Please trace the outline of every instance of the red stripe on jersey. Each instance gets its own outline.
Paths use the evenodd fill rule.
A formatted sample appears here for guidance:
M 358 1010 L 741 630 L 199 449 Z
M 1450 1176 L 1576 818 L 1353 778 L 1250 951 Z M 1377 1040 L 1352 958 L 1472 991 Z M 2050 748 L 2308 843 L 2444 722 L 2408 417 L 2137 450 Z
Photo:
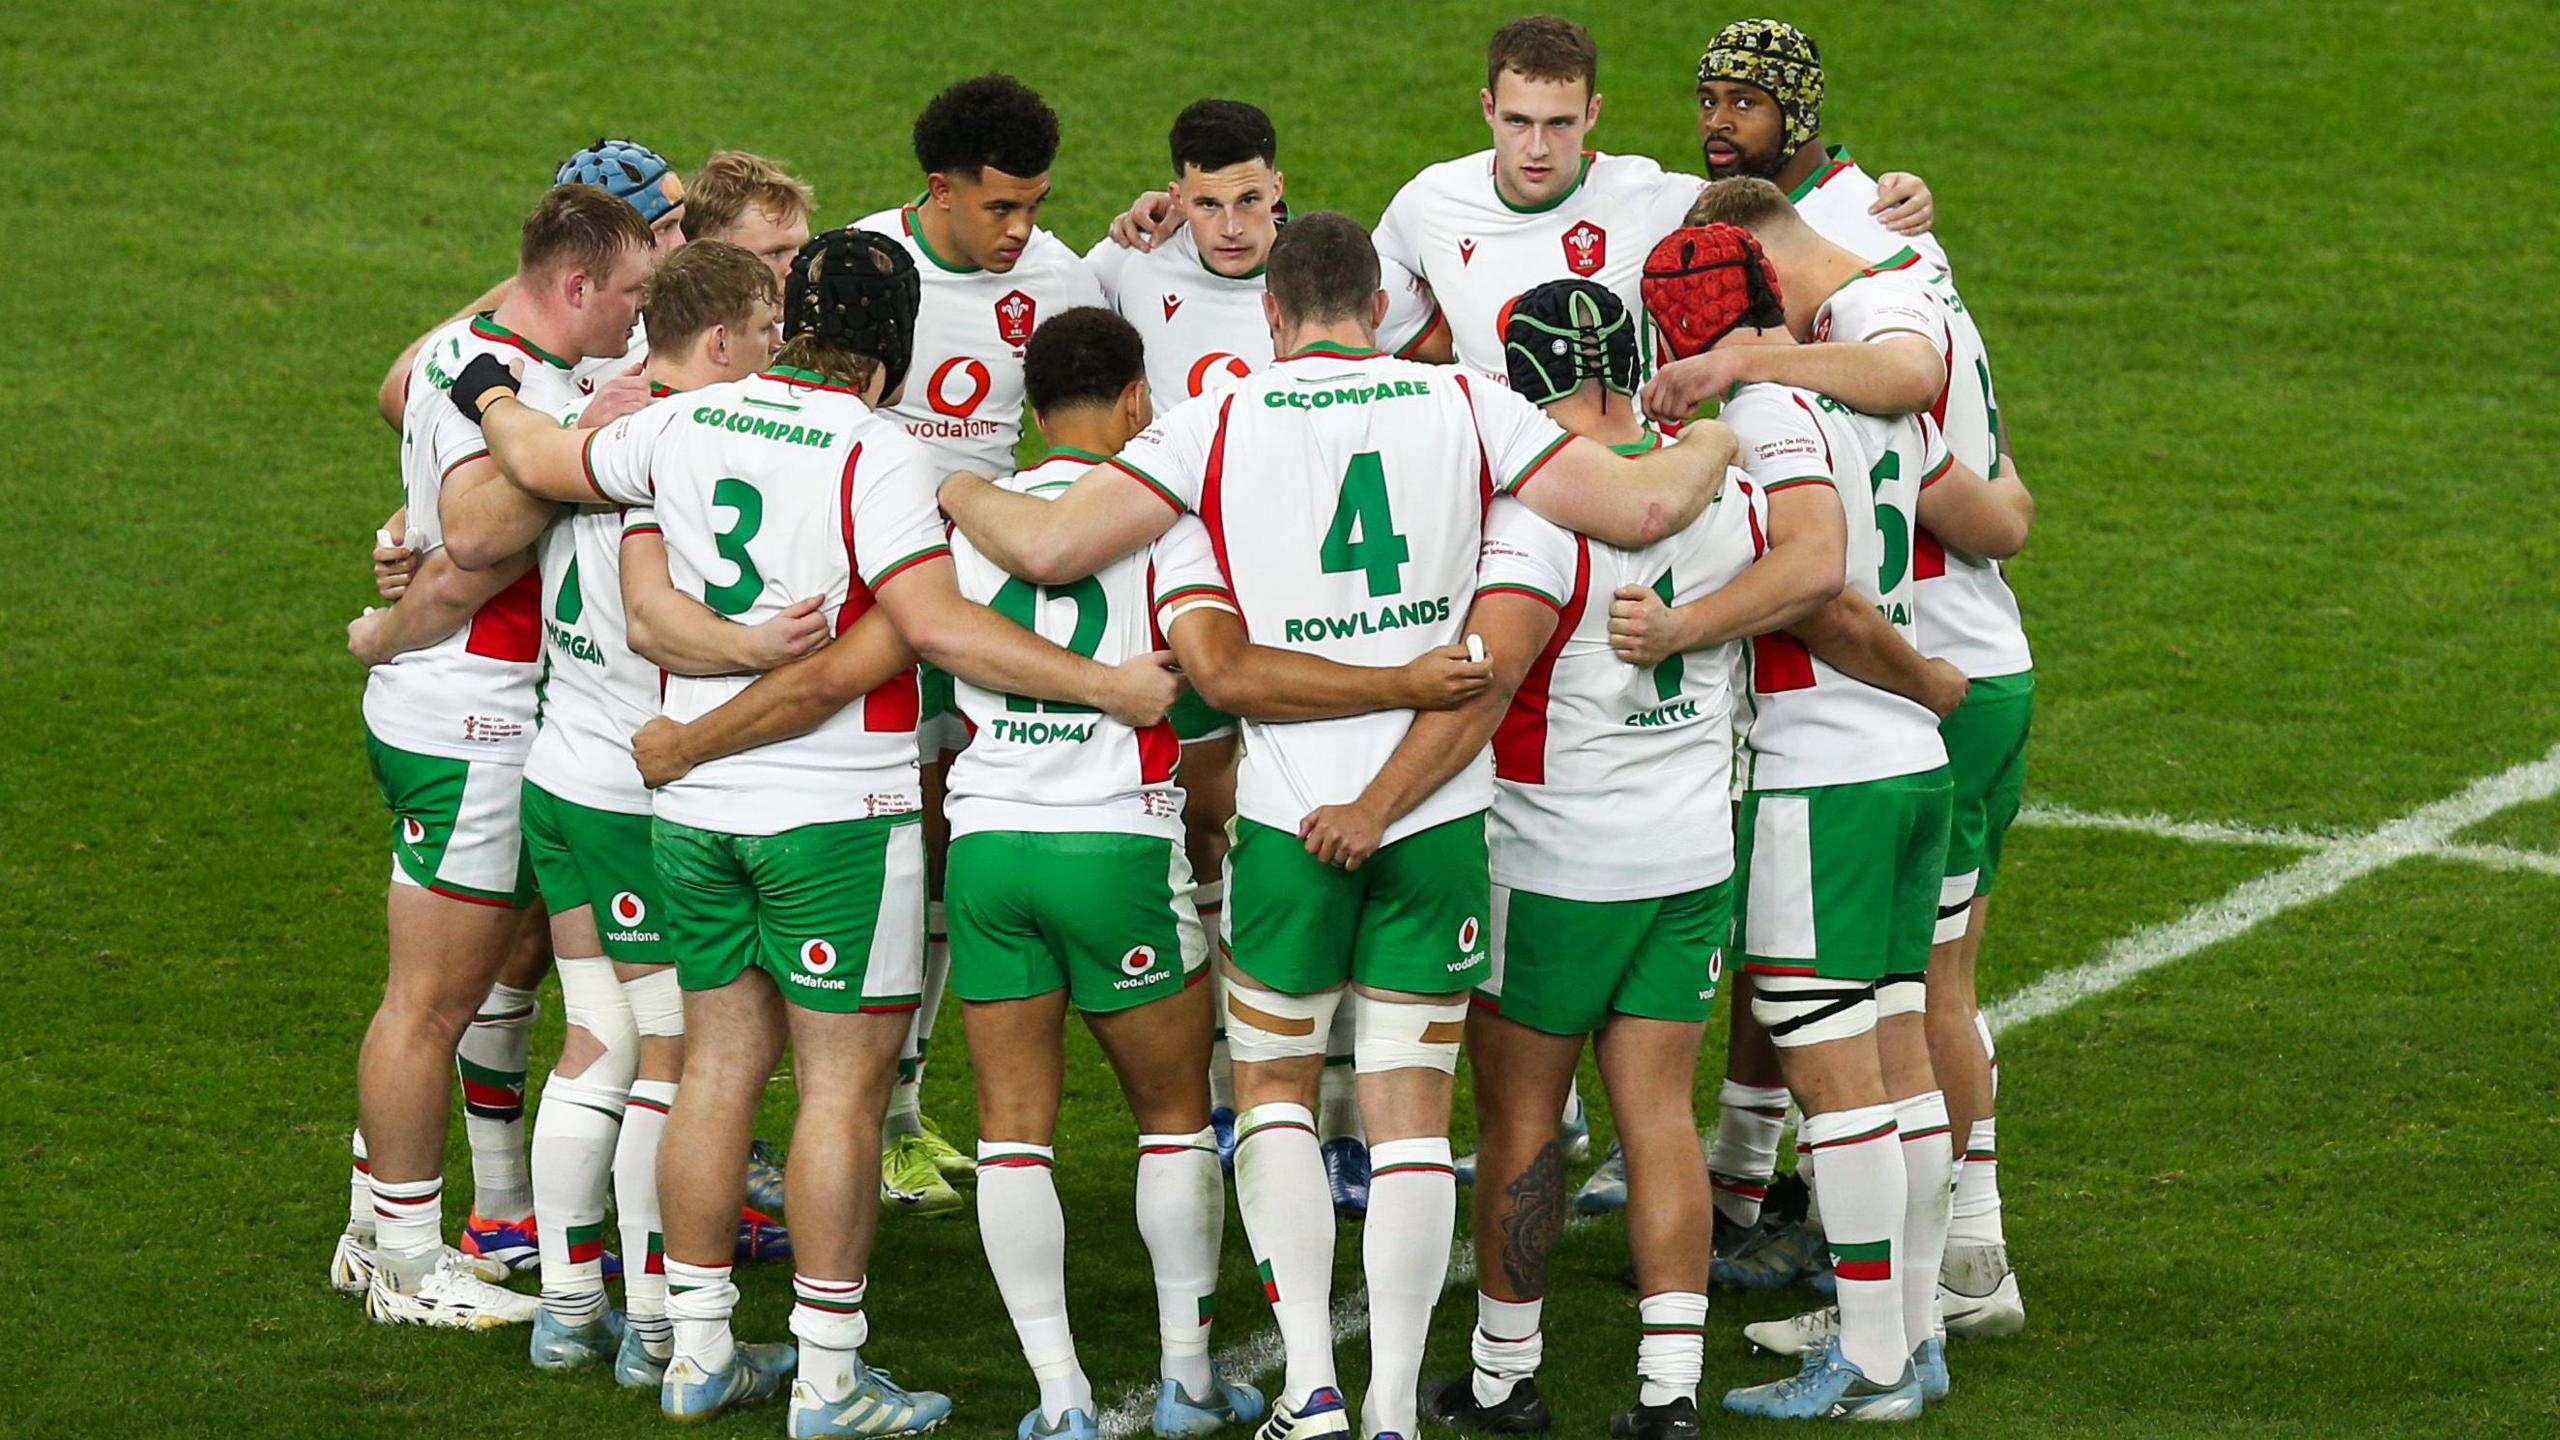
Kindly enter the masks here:
M 1766 554 L 1769 548 L 1758 517 L 1746 502 L 1744 514 L 1752 542 L 1754 560 Z M 1752 486 L 1747 480 L 1739 483 L 1739 490 L 1747 503 L 1754 491 Z
M 1836 474 L 1836 467 L 1828 441 L 1827 434 L 1823 430 L 1818 417 L 1810 406 L 1806 405 L 1800 394 L 1791 394 L 1790 398 L 1814 425 L 1817 435 L 1823 446 L 1826 470 Z
M 469 654 L 506 662 L 530 663 L 540 659 L 540 631 L 541 579 L 538 568 L 530 568 L 516 581 L 482 604 L 472 617 L 465 646 Z
M 1170 720 L 1166 719 L 1138 730 L 1136 735 L 1142 772 L 1142 783 L 1157 784 L 1168 782 L 1173 778 L 1180 755 L 1180 741 Z
M 1577 627 L 1588 598 L 1590 571 L 1589 540 L 1576 534 L 1576 569 L 1571 592 L 1559 610 L 1555 629 L 1522 680 L 1498 726 L 1493 740 L 1497 778 L 1528 784 L 1543 784 L 1548 732 L 1547 714 L 1553 671 L 1561 651 Z
M 1913 579 L 1926 580 L 1941 578 L 1946 574 L 1946 552 L 1943 543 L 1925 528 L 1915 524 L 1913 531 Z
M 1805 645 L 1781 631 L 1753 637 L 1751 644 L 1753 691 L 1759 694 L 1771 694 L 1810 688 L 1815 682 L 1811 656 Z
M 1943 429 L 1955 376 L 1953 366 L 1954 356 L 1951 326 L 1942 315 L 1941 320 L 1942 337 L 1939 347 L 1947 378 L 1929 411 L 1930 417 Z
M 859 441 L 849 453 L 839 483 L 840 536 L 848 575 L 848 593 L 836 617 L 835 632 L 840 637 L 877 603 L 872 590 L 863 582 L 857 558 L 853 504 L 858 464 L 864 449 Z M 913 732 L 920 718 L 921 700 L 917 672 L 911 667 L 869 691 L 863 698 L 864 730 L 876 733 Z
M 1224 527 L 1223 500 L 1224 455 L 1234 396 L 1230 394 L 1221 401 L 1217 423 L 1205 466 L 1200 514 L 1210 538 L 1216 563 L 1231 592 L 1236 590 L 1235 579 L 1230 563 Z
M 1477 431 L 1480 477 L 1480 506 L 1488 511 L 1495 495 L 1495 490 L 1488 457 L 1483 446 L 1481 433 Z M 1453 376 L 1469 406 L 1471 431 L 1474 427 L 1472 412 L 1472 395 L 1466 374 L 1461 370 Z

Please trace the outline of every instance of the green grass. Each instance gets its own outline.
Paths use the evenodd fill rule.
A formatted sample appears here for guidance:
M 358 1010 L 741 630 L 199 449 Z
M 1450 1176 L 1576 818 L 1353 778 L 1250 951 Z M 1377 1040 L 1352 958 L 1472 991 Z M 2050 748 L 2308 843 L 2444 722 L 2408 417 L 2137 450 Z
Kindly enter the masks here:
M 392 446 L 369 402 L 388 356 L 507 266 L 515 224 L 559 155 L 602 132 L 639 134 L 686 162 L 723 143 L 773 153 L 813 180 L 830 223 L 911 193 L 906 125 L 939 83 L 1006 64 L 1050 94 L 1068 132 L 1048 223 L 1078 245 L 1163 168 L 1164 124 L 1194 94 L 1244 94 L 1278 118 L 1293 200 L 1372 217 L 1416 167 L 1484 144 L 1473 100 L 1488 9 L 1451 3 L 1181 12 L 1115 1 L 870 11 L 612 7 L 18 6 L 0 20 L 0 164 L 11 177 L 10 280 L 0 293 L 0 703 L 0 981 L 12 997 L 0 1035 L 0 1321 L 18 1336 L 0 1434 L 659 1434 L 647 1408 L 596 1380 L 536 1379 L 513 1338 L 381 1333 L 317 1283 L 340 1212 L 354 1045 L 379 980 L 383 819 L 364 771 L 343 623 L 365 600 L 366 537 L 398 500 Z M 1873 166 L 1927 174 L 2043 515 L 2017 573 L 2042 662 L 2033 795 L 2057 803 L 2269 824 L 2367 827 L 2546 750 L 2560 709 L 2549 496 L 2548 227 L 2560 12 L 2531 5 L 1798 6 L 1832 61 L 1830 128 Z M 2550 1433 L 2554 1234 L 2551 878 L 2411 861 L 2007 1040 L 2009 1210 L 2035 1322 L 2019 1342 L 1957 1351 L 1957 1396 L 1924 1423 L 1951 1432 L 2122 1434 Z M 1999 994 L 2287 862 L 2274 853 L 2043 829 L 2019 833 L 1984 976 Z M 1008 1433 L 1030 1390 L 966 1221 L 889 1226 L 875 1272 L 876 1357 L 959 1397 L 962 1434 Z M 1127 1220 L 1128 1124 L 1081 1040 L 1060 1150 L 1086 1363 L 1107 1397 L 1148 1376 L 1150 1294 Z M 1605 146 L 1690 163 L 1689 68 L 1716 12 L 1616 5 L 1585 13 L 1604 47 Z M 1577 1231 L 1560 1263 L 1550 1391 L 1575 1432 L 1621 1398 L 1631 1348 L 1619 1229 Z M 1779 1303 L 1718 1300 L 1708 1384 L 1758 1377 L 1733 1328 Z M 1222 1334 L 1267 1321 L 1231 1222 Z M 933 1107 L 967 1131 L 958 1027 L 945 1031 Z M 787 1286 L 752 1274 L 742 1328 L 778 1334 Z M 2463 838 L 2552 845 L 2548 803 Z M 1435 1369 L 1459 1363 L 1469 1315 L 1461 1292 L 1435 1331 Z M 712 1434 L 772 1434 L 772 1413 L 720 1422 Z

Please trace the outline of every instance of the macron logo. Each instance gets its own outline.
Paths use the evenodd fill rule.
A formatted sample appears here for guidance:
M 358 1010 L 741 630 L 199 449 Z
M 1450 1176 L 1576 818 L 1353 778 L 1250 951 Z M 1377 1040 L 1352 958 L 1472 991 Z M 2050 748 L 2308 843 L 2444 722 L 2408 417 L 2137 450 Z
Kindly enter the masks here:
M 1182 297 L 1167 295 L 1161 298 L 1165 320 L 1169 322 L 1173 319 L 1183 303 Z
M 1471 263 L 1472 256 L 1475 251 L 1477 242 L 1472 239 L 1462 239 L 1459 243 L 1459 251 L 1463 265 Z

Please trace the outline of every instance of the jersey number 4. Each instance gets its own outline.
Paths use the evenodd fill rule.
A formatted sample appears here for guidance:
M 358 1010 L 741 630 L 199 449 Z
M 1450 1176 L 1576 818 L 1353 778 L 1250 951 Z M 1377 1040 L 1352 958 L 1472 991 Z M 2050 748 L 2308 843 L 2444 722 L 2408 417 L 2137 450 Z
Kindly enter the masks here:
M 1336 509 L 1322 543 L 1319 560 L 1324 573 L 1365 572 L 1369 594 L 1374 598 L 1402 593 L 1401 572 L 1411 555 L 1408 540 L 1395 529 L 1379 452 L 1360 452 L 1352 457 L 1341 485 Z

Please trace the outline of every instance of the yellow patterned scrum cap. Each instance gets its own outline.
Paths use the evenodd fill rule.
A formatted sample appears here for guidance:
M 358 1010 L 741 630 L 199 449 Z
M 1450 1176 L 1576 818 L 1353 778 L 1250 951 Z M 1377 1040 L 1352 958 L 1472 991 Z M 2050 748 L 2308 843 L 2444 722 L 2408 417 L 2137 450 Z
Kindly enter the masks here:
M 1729 23 L 1714 36 L 1700 62 L 1698 79 L 1701 92 L 1709 81 L 1722 80 L 1751 84 L 1769 93 L 1780 104 L 1785 128 L 1785 143 L 1790 153 L 1814 142 L 1820 131 L 1823 78 L 1818 50 L 1813 41 L 1795 26 L 1772 19 L 1747 19 Z

